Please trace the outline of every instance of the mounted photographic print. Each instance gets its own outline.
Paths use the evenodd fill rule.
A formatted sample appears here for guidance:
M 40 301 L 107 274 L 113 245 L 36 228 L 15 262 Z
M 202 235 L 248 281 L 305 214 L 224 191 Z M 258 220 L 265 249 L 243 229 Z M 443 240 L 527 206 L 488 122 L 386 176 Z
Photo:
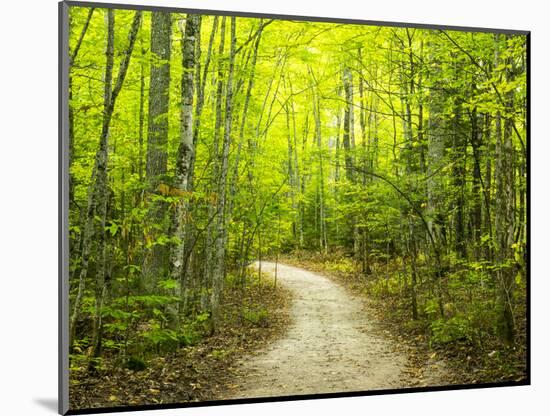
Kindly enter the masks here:
M 529 84 L 529 32 L 260 14 L 65 1 L 60 4 L 60 412 L 70 414 L 482 387 L 529 384 Z

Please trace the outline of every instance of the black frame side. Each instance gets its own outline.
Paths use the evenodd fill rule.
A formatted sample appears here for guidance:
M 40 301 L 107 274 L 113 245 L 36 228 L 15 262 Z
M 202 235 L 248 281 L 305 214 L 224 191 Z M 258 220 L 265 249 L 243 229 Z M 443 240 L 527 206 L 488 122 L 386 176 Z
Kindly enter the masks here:
M 69 72 L 69 46 L 68 21 L 69 5 L 61 1 L 58 5 L 59 20 L 58 25 L 58 95 L 59 99 L 58 108 L 59 137 L 58 144 L 58 164 L 59 168 L 58 177 L 58 233 L 59 237 L 58 246 L 58 271 L 59 275 L 58 290 L 58 332 L 58 413 L 65 414 L 69 409 L 69 265 L 69 221 L 68 217 L 69 207 L 69 156 L 68 111 L 69 107 L 68 96 Z
M 527 353 L 526 360 L 526 384 L 531 385 L 531 32 L 526 34 L 526 202 L 527 206 L 526 215 L 526 271 L 526 349 Z

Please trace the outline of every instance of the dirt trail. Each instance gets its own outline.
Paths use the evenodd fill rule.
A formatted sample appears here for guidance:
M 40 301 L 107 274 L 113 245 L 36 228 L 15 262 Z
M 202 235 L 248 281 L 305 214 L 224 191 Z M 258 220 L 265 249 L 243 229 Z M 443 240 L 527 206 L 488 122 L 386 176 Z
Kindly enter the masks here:
M 293 292 L 294 300 L 290 311 L 291 325 L 286 335 L 252 357 L 248 357 L 237 364 L 237 372 L 240 376 L 233 392 L 228 398 L 280 396 L 337 392 L 347 392 L 404 387 L 410 384 L 404 371 L 408 356 L 392 346 L 391 341 L 375 333 L 373 324 L 363 310 L 361 301 L 352 296 L 341 287 L 326 277 L 295 267 L 278 264 L 278 282 Z M 262 271 L 274 273 L 275 263 L 262 262 Z

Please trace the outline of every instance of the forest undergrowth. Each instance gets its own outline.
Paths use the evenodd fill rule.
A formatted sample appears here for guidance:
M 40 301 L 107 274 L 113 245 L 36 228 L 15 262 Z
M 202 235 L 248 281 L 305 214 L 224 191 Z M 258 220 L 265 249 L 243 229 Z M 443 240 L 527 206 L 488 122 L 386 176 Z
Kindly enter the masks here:
M 248 274 L 246 284 L 229 278 L 221 302 L 223 312 L 219 331 L 210 336 L 207 324 L 195 326 L 195 338 L 187 345 L 157 346 L 165 352 L 151 351 L 122 362 L 119 354 L 105 354 L 98 367 L 90 370 L 84 366 L 71 368 L 71 408 L 97 408 L 154 404 L 193 402 L 215 400 L 222 392 L 231 391 L 235 383 L 233 368 L 236 359 L 249 354 L 281 336 L 288 324 L 288 309 L 291 294 L 283 286 L 274 287 L 272 280 L 266 277 L 259 279 L 257 274 Z

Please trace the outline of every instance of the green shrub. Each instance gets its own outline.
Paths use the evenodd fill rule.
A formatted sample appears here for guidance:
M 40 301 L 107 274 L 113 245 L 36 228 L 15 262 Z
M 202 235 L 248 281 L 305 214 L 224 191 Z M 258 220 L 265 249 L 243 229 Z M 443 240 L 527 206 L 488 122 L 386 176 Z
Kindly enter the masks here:
M 472 337 L 474 332 L 470 321 L 462 316 L 455 316 L 449 319 L 438 319 L 432 322 L 430 326 L 432 333 L 430 341 L 431 344 L 444 344 L 457 341 L 472 341 Z
M 257 326 L 265 327 L 268 326 L 268 313 L 266 309 L 262 308 L 255 310 L 247 308 L 243 308 L 243 318 L 247 321 Z

